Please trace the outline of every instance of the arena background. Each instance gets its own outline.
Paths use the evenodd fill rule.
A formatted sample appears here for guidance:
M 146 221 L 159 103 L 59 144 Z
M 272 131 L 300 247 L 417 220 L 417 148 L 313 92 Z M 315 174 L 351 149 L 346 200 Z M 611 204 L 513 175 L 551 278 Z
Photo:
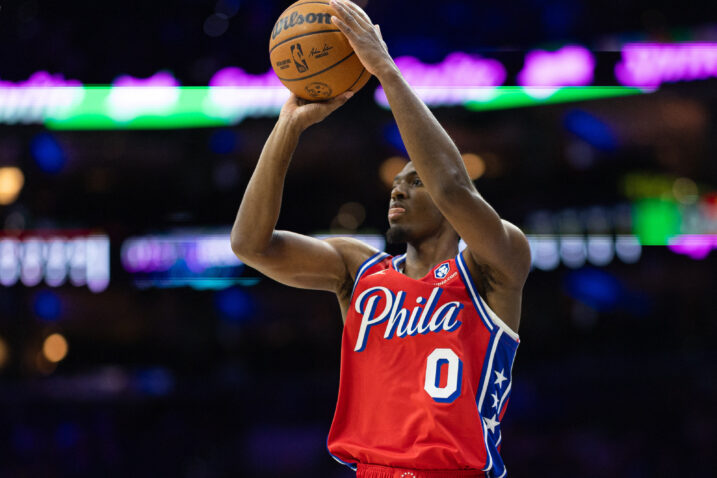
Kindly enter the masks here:
M 99 477 L 352 476 L 326 453 L 325 442 L 337 394 L 341 324 L 338 306 L 331 294 L 286 288 L 243 266 L 230 255 L 228 234 L 245 186 L 274 121 L 282 91 L 270 80 L 267 44 L 274 21 L 290 2 L 231 0 L 60 2 L 17 0 L 0 8 L 0 449 L 0 477 Z M 717 365 L 715 312 L 717 225 L 717 23 L 710 2 L 522 0 L 511 2 L 370 1 L 365 8 L 382 29 L 392 55 L 421 60 L 411 77 L 466 157 L 478 188 L 500 214 L 530 234 L 534 266 L 526 286 L 512 401 L 503 424 L 503 455 L 512 477 L 712 477 L 716 464 Z M 389 192 L 385 182 L 406 152 L 374 79 L 342 109 L 304 134 L 288 175 L 279 227 L 307 234 L 360 234 L 381 246 Z M 469 55 L 477 69 L 499 65 L 496 84 L 472 84 L 473 75 L 451 77 L 456 52 Z M 211 115 L 200 107 L 218 93 L 229 110 Z M 644 42 L 660 43 L 636 53 Z

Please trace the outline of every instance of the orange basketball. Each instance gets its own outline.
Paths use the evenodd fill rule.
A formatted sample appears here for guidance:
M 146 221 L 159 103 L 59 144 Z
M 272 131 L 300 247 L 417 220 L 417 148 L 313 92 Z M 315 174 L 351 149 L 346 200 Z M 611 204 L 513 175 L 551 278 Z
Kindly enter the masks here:
M 280 81 L 290 90 L 298 96 L 311 101 L 322 101 L 335 97 L 348 90 L 356 91 L 365 85 L 371 75 L 365 69 L 354 52 L 345 36 L 331 21 L 334 11 L 327 1 L 299 0 L 284 11 L 279 18 L 272 31 L 269 48 L 271 64 Z

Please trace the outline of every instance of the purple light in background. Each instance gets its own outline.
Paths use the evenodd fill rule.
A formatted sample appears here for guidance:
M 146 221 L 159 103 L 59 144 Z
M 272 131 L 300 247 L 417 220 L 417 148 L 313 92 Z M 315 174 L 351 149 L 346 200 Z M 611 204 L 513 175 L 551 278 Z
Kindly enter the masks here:
M 681 235 L 671 239 L 668 248 L 673 252 L 679 254 L 686 255 L 696 260 L 705 259 L 712 249 L 717 249 L 717 235 L 711 235 L 707 234 L 703 235 L 695 234 L 693 235 Z
M 664 82 L 699 80 L 717 76 L 717 43 L 686 43 L 676 44 L 638 43 L 625 45 L 622 50 L 622 61 L 615 66 L 615 76 L 622 85 L 653 89 L 658 87 Z
M 119 87 L 176 87 L 180 85 L 177 79 L 170 73 L 165 71 L 161 71 L 147 78 L 136 78 L 129 75 L 122 75 L 115 79 L 112 86 Z
M 208 86 L 215 87 L 279 87 L 283 88 L 283 86 L 274 72 L 270 70 L 263 74 L 257 75 L 248 74 L 240 68 L 236 67 L 226 67 L 216 72 L 212 77 Z
M 494 88 L 503 84 L 506 78 L 506 71 L 503 65 L 498 61 L 464 53 L 458 52 L 448 55 L 441 63 L 428 65 L 413 57 L 400 57 L 395 60 L 397 66 L 410 85 L 414 87 L 421 98 L 433 104 L 460 104 L 467 100 L 486 95 L 490 95 Z M 380 105 L 387 106 L 388 102 L 383 90 L 380 86 L 376 91 L 375 98 Z
M 131 273 L 140 273 L 165 272 L 181 263 L 193 274 L 200 274 L 210 268 L 234 268 L 242 265 L 241 261 L 232 252 L 228 233 L 221 234 L 171 235 L 163 237 L 153 236 L 130 238 L 121 246 L 121 260 L 125 270 Z
M 592 83 L 593 79 L 595 64 L 594 56 L 583 46 L 569 45 L 552 52 L 537 50 L 528 53 L 525 59 L 524 66 L 517 78 L 519 85 L 527 87 L 551 87 L 574 86 L 586 86 Z
M 65 80 L 63 74 L 51 74 L 45 71 L 39 71 L 32 74 L 27 80 L 18 83 L 0 80 L 0 87 L 4 88 L 17 87 L 27 88 L 29 87 L 36 88 L 59 87 L 75 87 L 82 86 L 82 83 L 76 80 Z
M 56 230 L 57 235 L 46 237 L 28 237 L 21 240 L 5 238 L 0 240 L 0 286 L 14 286 L 19 279 L 25 286 L 36 286 L 43 278 L 49 286 L 54 287 L 64 284 L 69 275 L 71 284 L 78 287 L 86 285 L 94 292 L 102 292 L 110 283 L 110 245 L 108 236 L 95 236 L 66 238 L 62 235 L 76 235 L 70 231 Z
M 482 58 L 478 56 L 459 52 L 455 52 L 448 55 L 442 62 L 432 65 L 425 64 L 413 57 L 401 57 L 396 59 L 396 63 L 406 79 L 412 86 L 463 87 L 486 86 L 499 86 L 504 82 L 506 75 L 505 69 L 501 63 L 496 60 Z
M 27 80 L 19 82 L 0 81 L 0 121 L 10 124 L 21 123 L 40 123 L 49 115 L 61 117 L 82 101 L 84 94 L 82 87 L 82 83 L 76 80 L 66 80 L 62 74 L 51 74 L 45 71 L 39 71 L 32 74 Z
M 107 101 L 107 105 L 110 116 L 117 121 L 126 122 L 143 115 L 153 115 L 162 116 L 170 113 L 179 101 L 179 83 L 170 72 L 162 71 L 144 79 L 125 75 L 116 78 Z
M 210 89 L 209 100 L 205 106 L 205 110 L 208 114 L 223 117 L 229 117 L 236 122 L 247 116 L 260 116 L 270 114 L 277 114 L 284 102 L 288 99 L 290 92 L 279 80 L 272 69 L 261 75 L 252 75 L 237 67 L 226 67 L 214 74 L 209 83 Z

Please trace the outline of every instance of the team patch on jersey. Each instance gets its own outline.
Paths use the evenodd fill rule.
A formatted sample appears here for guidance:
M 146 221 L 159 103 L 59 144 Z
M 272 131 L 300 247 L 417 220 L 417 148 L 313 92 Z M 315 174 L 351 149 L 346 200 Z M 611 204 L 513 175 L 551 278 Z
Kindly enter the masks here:
M 450 264 L 449 262 L 445 262 L 438 267 L 434 270 L 434 277 L 437 279 L 443 279 L 447 276 L 450 271 Z

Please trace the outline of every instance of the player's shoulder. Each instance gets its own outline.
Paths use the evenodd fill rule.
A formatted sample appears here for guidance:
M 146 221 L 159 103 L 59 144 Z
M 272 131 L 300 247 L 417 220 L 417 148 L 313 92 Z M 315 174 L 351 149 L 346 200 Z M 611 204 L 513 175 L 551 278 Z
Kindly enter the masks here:
M 380 252 L 374 247 L 356 238 L 350 237 L 333 237 L 324 239 L 327 243 L 331 244 L 342 257 L 347 268 L 349 274 L 352 278 L 355 277 L 358 270 L 366 261 Z

